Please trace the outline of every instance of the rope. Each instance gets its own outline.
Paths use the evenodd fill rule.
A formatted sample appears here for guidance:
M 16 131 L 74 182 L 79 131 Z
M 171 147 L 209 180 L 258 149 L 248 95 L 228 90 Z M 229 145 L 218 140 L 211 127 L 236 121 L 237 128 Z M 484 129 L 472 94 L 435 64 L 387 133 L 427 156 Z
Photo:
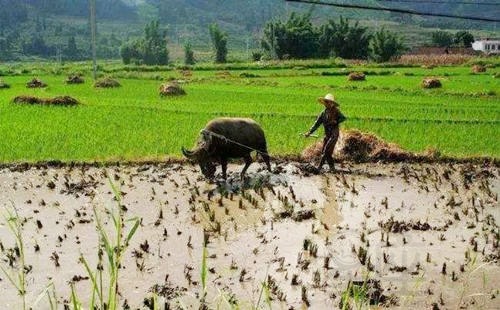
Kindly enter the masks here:
M 206 133 L 210 135 L 218 138 L 221 139 L 226 142 L 230 142 L 232 143 L 256 152 L 262 155 L 266 155 L 270 157 L 271 157 L 269 153 L 258 150 L 249 146 L 245 145 L 233 140 L 228 138 L 225 136 L 211 131 L 206 129 L 202 129 L 201 131 L 202 133 Z

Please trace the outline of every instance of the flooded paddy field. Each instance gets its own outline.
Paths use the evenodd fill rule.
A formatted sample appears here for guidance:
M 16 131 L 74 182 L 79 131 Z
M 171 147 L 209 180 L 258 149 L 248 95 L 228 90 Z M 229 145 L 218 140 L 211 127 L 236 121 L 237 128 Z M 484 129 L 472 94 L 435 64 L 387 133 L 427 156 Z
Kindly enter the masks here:
M 252 165 L 245 182 L 239 181 L 239 165 L 230 165 L 231 174 L 227 182 L 208 182 L 200 176 L 198 167 L 178 164 L 153 164 L 100 167 L 43 167 L 13 166 L 0 168 L 0 209 L 3 215 L 14 207 L 18 212 L 24 247 L 27 306 L 36 304 L 35 309 L 49 309 L 49 302 L 43 293 L 49 283 L 54 283 L 50 290 L 61 308 L 70 304 L 72 284 L 83 306 L 87 307 L 92 294 L 92 284 L 80 256 L 94 269 L 98 261 L 99 237 L 94 209 L 111 237 L 114 229 L 109 213 L 122 209 L 125 233 L 132 224 L 126 219 L 139 218 L 140 223 L 123 256 L 118 281 L 120 306 L 127 309 L 149 309 L 154 295 L 162 307 L 195 309 L 202 306 L 209 309 L 250 308 L 295 309 L 334 309 L 344 305 L 356 308 L 375 307 L 441 309 L 475 308 L 500 309 L 499 221 L 500 215 L 498 200 L 500 182 L 499 167 L 464 163 L 422 164 L 412 163 L 384 164 L 345 164 L 338 167 L 337 173 L 310 175 L 302 170 L 300 162 L 273 165 L 274 173 L 262 171 L 259 164 Z M 20 259 L 14 237 L 2 217 L 0 229 L 0 265 L 15 278 Z M 13 309 L 22 308 L 21 296 L 5 275 L 0 273 L 0 286 L 3 307 Z M 116 187 L 121 198 L 117 199 L 110 183 Z

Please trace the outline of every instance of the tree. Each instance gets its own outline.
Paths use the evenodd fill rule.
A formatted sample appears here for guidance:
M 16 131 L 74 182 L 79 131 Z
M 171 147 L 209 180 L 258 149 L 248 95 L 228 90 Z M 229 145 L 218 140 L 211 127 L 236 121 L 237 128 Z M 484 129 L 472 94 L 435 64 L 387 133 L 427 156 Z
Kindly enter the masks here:
M 120 49 L 120 55 L 122 58 L 123 63 L 127 65 L 129 64 L 134 60 L 138 60 L 142 57 L 140 57 L 139 49 L 136 45 L 135 47 L 135 42 L 128 42 L 124 44 L 123 44 Z
M 159 21 L 152 21 L 145 29 L 145 37 L 142 46 L 143 50 L 142 59 L 145 65 L 164 65 L 168 64 L 168 53 L 165 35 L 160 33 L 159 28 Z
M 73 36 L 69 37 L 67 45 L 65 49 L 64 50 L 64 54 L 67 58 L 71 60 L 75 60 L 80 58 L 80 52 L 77 47 L 75 38 L 76 37 Z
M 193 51 L 192 46 L 189 42 L 184 45 L 184 63 L 187 65 L 191 65 L 195 64 L 194 52 Z
M 470 32 L 466 31 L 457 31 L 459 32 L 455 33 L 454 43 L 459 46 L 468 48 L 472 46 L 472 44 L 474 41 L 475 40 L 473 35 Z
M 120 50 L 120 54 L 124 63 L 128 64 L 133 60 L 139 61 L 147 65 L 168 65 L 169 57 L 165 32 L 160 32 L 158 21 L 152 21 L 150 24 L 146 25 L 143 38 L 123 44 Z
M 329 20 L 325 25 L 321 26 L 319 33 L 319 53 L 321 57 L 334 56 L 349 59 L 366 59 L 369 54 L 369 45 L 371 36 L 368 32 L 366 27 L 361 27 L 357 21 L 354 25 L 349 25 L 349 20 L 341 17 L 338 23 L 333 20 Z
M 310 13 L 301 15 L 293 12 L 286 22 L 278 21 L 272 21 L 267 23 L 264 29 L 264 36 L 261 45 L 264 50 L 271 54 L 272 58 L 276 58 L 280 59 L 287 58 L 298 58 L 296 59 L 312 58 L 317 56 L 318 40 L 317 29 L 312 24 L 310 20 Z
M 224 63 L 226 62 L 227 52 L 227 34 L 221 30 L 219 28 L 217 24 L 212 24 L 209 26 L 209 30 L 211 41 L 215 51 L 215 62 L 218 63 Z
M 436 31 L 431 34 L 432 43 L 434 46 L 443 47 L 447 47 L 453 44 L 454 40 L 453 36 L 451 33 L 444 31 Z
M 376 32 L 373 37 L 371 43 L 371 56 L 375 61 L 380 62 L 385 62 L 396 56 L 399 56 L 405 49 L 399 37 L 395 34 L 382 28 L 381 30 Z
M 46 57 L 55 54 L 55 48 L 52 46 L 47 45 L 43 37 L 39 34 L 36 34 L 32 37 L 31 37 L 29 41 L 25 41 L 22 45 L 22 50 L 24 54 L 29 55 L 33 55 L 42 56 Z

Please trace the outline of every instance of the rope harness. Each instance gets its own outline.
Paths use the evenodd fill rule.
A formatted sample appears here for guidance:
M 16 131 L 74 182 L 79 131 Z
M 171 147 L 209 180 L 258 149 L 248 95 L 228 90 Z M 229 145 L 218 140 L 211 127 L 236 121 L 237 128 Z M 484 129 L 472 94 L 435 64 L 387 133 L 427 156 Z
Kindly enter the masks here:
M 270 157 L 271 157 L 269 153 L 261 151 L 246 145 L 240 143 L 231 139 L 230 139 L 223 135 L 204 129 L 203 130 L 202 128 L 201 133 L 205 133 L 209 135 L 220 139 L 227 143 L 228 142 L 232 143 L 250 150 L 252 151 L 256 151 L 258 153 L 262 155 L 266 155 Z

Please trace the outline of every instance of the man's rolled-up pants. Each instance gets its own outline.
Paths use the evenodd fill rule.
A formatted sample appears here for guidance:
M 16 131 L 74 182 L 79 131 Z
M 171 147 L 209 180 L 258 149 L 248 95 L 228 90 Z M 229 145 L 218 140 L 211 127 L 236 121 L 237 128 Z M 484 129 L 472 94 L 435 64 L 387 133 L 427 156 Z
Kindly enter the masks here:
M 339 128 L 337 127 L 333 129 L 332 133 L 324 138 L 323 144 L 321 162 L 320 160 L 319 168 L 321 168 L 325 162 L 326 161 L 330 167 L 330 168 L 334 168 L 334 161 L 332 155 L 339 136 Z

